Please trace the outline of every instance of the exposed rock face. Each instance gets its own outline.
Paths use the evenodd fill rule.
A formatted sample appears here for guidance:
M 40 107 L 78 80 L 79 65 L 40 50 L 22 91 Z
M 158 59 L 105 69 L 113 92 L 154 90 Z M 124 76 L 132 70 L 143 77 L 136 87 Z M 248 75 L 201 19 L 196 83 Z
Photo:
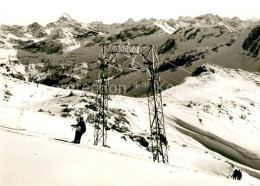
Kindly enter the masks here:
M 196 17 L 196 19 L 201 21 L 202 22 L 208 23 L 210 25 L 214 25 L 222 21 L 222 18 L 216 15 L 210 14 L 206 14 L 204 15 L 203 15 Z
M 242 47 L 243 47 L 244 50 L 249 51 L 252 56 L 252 57 L 257 58 L 255 57 L 259 56 L 260 44 L 260 26 L 256 26 L 251 32 L 247 38 L 245 40 Z

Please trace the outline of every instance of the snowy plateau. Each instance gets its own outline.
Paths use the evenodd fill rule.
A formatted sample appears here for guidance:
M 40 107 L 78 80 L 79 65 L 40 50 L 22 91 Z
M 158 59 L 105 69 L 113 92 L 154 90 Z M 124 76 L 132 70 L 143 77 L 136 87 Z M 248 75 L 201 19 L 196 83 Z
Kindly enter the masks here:
M 133 136 L 149 137 L 149 120 L 147 98 L 134 98 L 116 95 L 109 96 L 109 109 L 113 113 L 109 118 L 109 122 L 113 124 L 116 117 L 129 122 L 118 124 L 128 128 L 127 132 L 121 132 L 112 129 L 108 131 L 108 148 L 93 145 L 94 131 L 94 124 L 89 121 L 87 123 L 87 132 L 83 135 L 81 144 L 75 144 L 64 142 L 59 140 L 73 141 L 74 133 L 70 125 L 76 122 L 75 118 L 72 113 L 83 111 L 84 118 L 88 118 L 94 111 L 90 109 L 86 109 L 86 105 L 94 104 L 95 94 L 84 91 L 56 88 L 24 81 L 1 74 L 0 83 L 0 185 L 7 185 L 160 185 L 260 185 L 260 114 L 260 77 L 259 73 L 252 73 L 241 70 L 230 69 L 206 63 L 204 72 L 195 77 L 188 77 L 179 85 L 162 92 L 166 131 L 169 147 L 169 164 L 157 163 L 153 162 L 151 152 L 146 148 L 138 143 Z M 241 181 L 231 179 L 234 169 L 241 169 L 243 176 Z M 65 108 L 70 111 L 71 117 L 64 117 Z

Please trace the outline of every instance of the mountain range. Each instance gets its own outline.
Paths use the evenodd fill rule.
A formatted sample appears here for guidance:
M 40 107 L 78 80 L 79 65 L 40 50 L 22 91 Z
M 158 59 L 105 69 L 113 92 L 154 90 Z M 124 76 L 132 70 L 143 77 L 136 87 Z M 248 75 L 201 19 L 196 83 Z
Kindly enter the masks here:
M 160 64 L 159 71 L 166 81 L 172 85 L 178 84 L 186 77 L 190 75 L 199 66 L 205 63 L 211 63 L 234 69 L 241 69 L 253 72 L 260 71 L 259 49 L 260 47 L 260 21 L 256 19 L 242 20 L 237 17 L 232 18 L 222 17 L 211 14 L 202 15 L 194 18 L 190 17 L 180 17 L 176 20 L 172 19 L 165 20 L 149 19 L 143 19 L 136 21 L 130 18 L 124 23 L 105 24 L 101 22 L 83 23 L 71 18 L 69 14 L 65 13 L 55 22 L 51 22 L 44 27 L 36 22 L 26 26 L 19 26 L 15 25 L 11 26 L 5 25 L 0 25 L 0 63 L 3 73 L 32 81 L 49 85 L 56 85 L 65 87 L 74 86 L 92 85 L 97 78 L 99 51 L 99 44 L 102 42 L 140 44 L 152 44 L 158 47 L 159 62 Z M 125 67 L 120 71 L 114 69 L 111 73 L 112 78 L 111 83 L 116 85 L 125 84 L 127 90 L 123 95 L 134 96 L 141 96 L 145 94 L 145 89 L 141 87 L 133 88 L 134 84 L 142 84 L 145 80 L 145 71 L 141 58 L 136 60 L 135 64 L 139 71 L 133 70 L 128 67 L 132 57 L 124 55 L 120 59 L 120 64 Z M 165 84 L 162 89 L 167 89 Z

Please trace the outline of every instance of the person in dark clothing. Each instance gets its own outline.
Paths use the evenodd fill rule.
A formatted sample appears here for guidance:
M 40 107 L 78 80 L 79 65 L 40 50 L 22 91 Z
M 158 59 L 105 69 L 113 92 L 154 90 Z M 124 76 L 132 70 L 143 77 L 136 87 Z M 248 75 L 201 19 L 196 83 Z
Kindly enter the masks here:
M 235 179 L 236 181 L 238 174 L 238 170 L 236 168 L 235 171 L 234 171 L 232 176 L 234 180 Z
M 240 170 L 236 169 L 235 168 L 235 172 L 234 170 L 232 177 L 233 177 L 233 179 L 237 180 L 235 179 L 240 180 L 241 180 L 242 176 L 242 172 Z
M 238 180 L 241 180 L 242 178 L 242 173 L 239 169 L 238 171 L 238 177 L 237 175 Z
M 71 126 L 76 129 L 74 141 L 73 139 L 72 143 L 78 143 L 79 145 L 81 138 L 81 137 L 86 131 L 86 125 L 83 119 L 83 117 L 79 117 L 77 120 L 78 123 L 75 125 L 74 124 L 72 125 Z

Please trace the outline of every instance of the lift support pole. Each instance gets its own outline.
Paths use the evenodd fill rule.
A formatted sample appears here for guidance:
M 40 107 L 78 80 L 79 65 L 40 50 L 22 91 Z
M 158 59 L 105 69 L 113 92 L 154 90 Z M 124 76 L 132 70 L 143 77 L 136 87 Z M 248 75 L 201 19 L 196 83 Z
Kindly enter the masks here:
M 95 120 L 94 137 L 94 145 L 97 145 L 100 141 L 102 144 L 102 146 L 106 147 L 107 145 L 107 123 L 108 103 L 108 87 L 109 87 L 108 83 L 109 72 L 108 68 L 108 64 L 106 64 L 104 51 L 101 51 L 100 66 L 99 72 L 100 71 L 102 71 L 98 74 L 99 78 L 98 93 L 97 92 L 96 102 L 98 106 L 98 113 L 96 116 Z
M 138 55 L 142 57 L 143 62 L 147 67 L 150 77 L 148 80 L 149 87 L 147 93 L 150 125 L 152 146 L 153 160 L 159 162 L 168 163 L 168 157 L 167 146 L 168 144 L 166 136 L 165 128 L 163 111 L 163 107 L 160 84 L 160 80 L 158 70 L 158 58 L 156 48 L 156 46 L 152 45 L 140 45 L 120 44 L 116 44 L 102 43 L 100 45 L 101 55 L 101 59 L 100 70 L 102 71 L 102 75 L 100 77 L 100 86 L 97 97 L 98 108 L 98 112 L 96 120 L 95 127 L 94 144 L 96 145 L 101 141 L 103 146 L 106 146 L 107 138 L 107 134 L 106 130 L 107 126 L 108 100 L 108 79 L 109 71 L 107 70 L 109 65 L 113 65 L 116 67 L 118 66 L 117 59 L 117 54 Z
M 153 160 L 159 162 L 168 163 L 168 157 L 167 146 L 168 144 L 166 136 L 164 120 L 163 107 L 161 92 L 160 80 L 158 70 L 158 59 L 156 51 L 154 47 L 153 48 L 151 52 L 152 52 L 152 56 L 151 60 L 153 61 L 148 61 L 148 70 L 150 77 L 151 78 L 147 80 L 149 87 L 147 93 L 149 112 L 150 124 L 151 136 L 152 146 Z

